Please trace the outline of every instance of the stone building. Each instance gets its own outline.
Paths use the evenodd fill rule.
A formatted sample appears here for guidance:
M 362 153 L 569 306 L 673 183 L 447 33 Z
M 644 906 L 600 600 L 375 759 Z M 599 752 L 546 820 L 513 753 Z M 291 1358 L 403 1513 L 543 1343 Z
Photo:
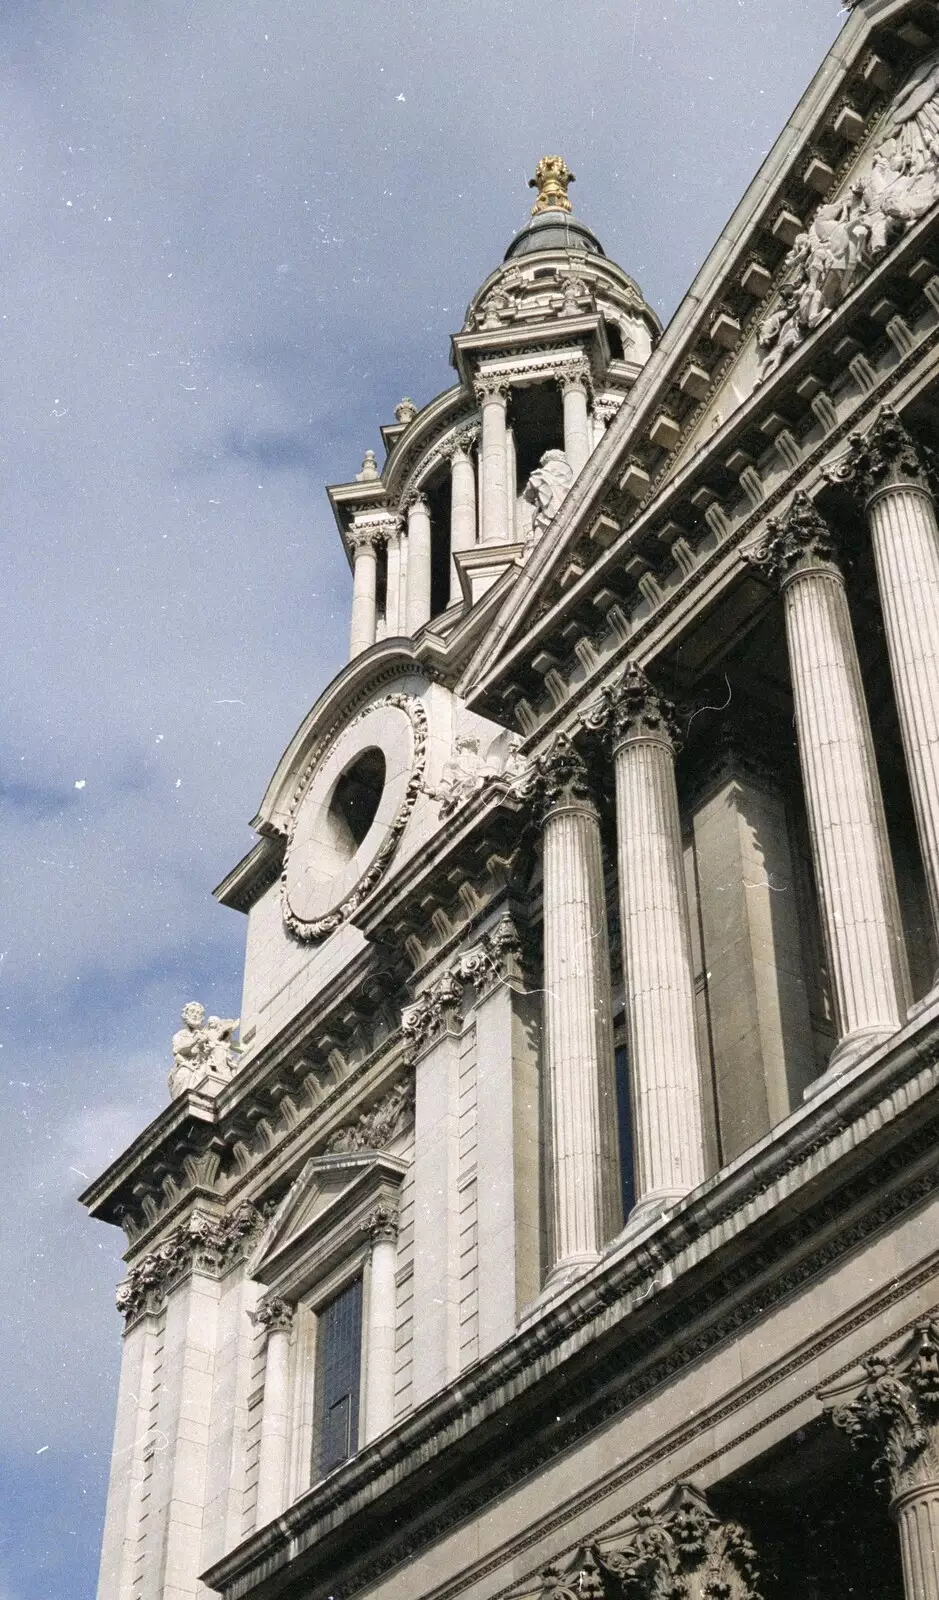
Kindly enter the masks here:
M 128 1272 L 118 1296 L 126 1326 L 99 1600 L 351 1600 L 753 1600 L 939 1597 L 939 562 L 934 455 L 939 309 L 939 10 L 932 0 L 861 0 L 666 329 L 571 208 L 563 160 L 539 163 L 535 212 L 474 298 L 452 345 L 454 385 L 421 409 L 404 400 L 382 433 L 387 455 L 328 491 L 352 572 L 351 658 L 292 738 L 257 812 L 258 843 L 216 892 L 248 920 L 241 1028 L 191 1005 L 174 1040 L 170 1104 L 83 1196 L 93 1215 L 126 1229 Z

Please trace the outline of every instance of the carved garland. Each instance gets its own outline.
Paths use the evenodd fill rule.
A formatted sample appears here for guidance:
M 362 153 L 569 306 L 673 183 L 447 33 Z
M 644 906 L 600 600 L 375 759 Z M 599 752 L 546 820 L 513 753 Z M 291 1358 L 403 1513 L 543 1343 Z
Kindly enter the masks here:
M 375 709 L 393 707 L 405 711 L 411 723 L 414 737 L 414 754 L 405 794 L 378 854 L 347 897 L 325 916 L 308 921 L 297 917 L 290 905 L 287 887 L 287 870 L 299 808 L 308 786 L 313 767 L 308 766 L 295 794 L 290 816 L 288 842 L 281 879 L 282 912 L 285 925 L 297 939 L 306 942 L 326 938 L 346 921 L 380 880 L 390 863 L 423 785 L 428 735 L 427 717 L 422 705 L 414 696 L 393 693 L 371 702 L 348 724 L 339 730 L 316 764 L 349 728 L 353 728 Z

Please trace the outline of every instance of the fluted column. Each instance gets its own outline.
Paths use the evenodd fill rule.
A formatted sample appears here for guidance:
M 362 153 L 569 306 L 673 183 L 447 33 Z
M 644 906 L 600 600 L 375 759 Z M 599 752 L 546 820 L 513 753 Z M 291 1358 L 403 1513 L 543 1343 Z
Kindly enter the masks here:
M 474 548 L 476 541 L 477 521 L 475 468 L 470 451 L 469 441 L 462 441 L 453 447 L 451 458 L 451 478 L 450 585 L 449 604 L 455 604 L 461 600 L 462 592 L 454 554 Z
M 290 1415 L 289 1355 L 294 1305 L 278 1297 L 270 1297 L 261 1302 L 255 1314 L 255 1321 L 267 1329 L 267 1347 L 260 1438 L 256 1521 L 259 1528 L 284 1511 L 286 1499 L 286 1476 Z
M 536 765 L 543 805 L 544 1053 L 551 1158 L 552 1266 L 548 1284 L 593 1261 L 619 1225 L 618 1168 L 609 950 L 599 820 L 583 761 L 563 734 Z
M 385 616 L 386 620 L 385 637 L 394 637 L 403 633 L 402 598 L 402 573 L 403 531 L 401 520 L 396 518 L 389 530 L 387 538 L 387 571 Z
M 873 1470 L 890 1495 L 890 1514 L 898 1525 L 906 1600 L 939 1600 L 939 1384 L 939 1324 L 929 1318 L 918 1325 L 907 1342 L 890 1362 L 874 1356 L 863 1363 L 868 1379 L 854 1401 L 831 1410 L 834 1424 L 845 1431 L 855 1446 L 873 1457 Z
M 396 1280 L 398 1213 L 387 1205 L 378 1205 L 370 1216 L 368 1225 L 371 1244 L 365 1349 L 366 1355 L 365 1440 L 369 1442 L 392 1426 L 394 1418 Z
M 588 398 L 588 375 L 585 361 L 560 374 L 559 380 L 563 398 L 564 451 L 575 478 L 578 474 L 591 453 L 590 429 L 587 404 Z
M 376 642 L 376 581 L 378 536 L 372 529 L 359 527 L 354 524 L 348 535 L 353 554 L 353 588 L 350 641 L 350 660 L 354 658 Z
M 431 530 L 429 506 L 426 497 L 417 492 L 411 499 L 407 513 L 406 627 L 407 635 L 412 636 L 431 618 Z
M 475 387 L 482 413 L 482 427 L 480 456 L 481 540 L 482 544 L 502 544 L 508 541 L 507 510 L 507 464 L 506 417 L 509 386 L 504 379 L 479 378 Z
M 855 439 L 848 460 L 836 471 L 839 479 L 851 481 L 864 502 L 871 535 L 894 690 L 934 926 L 939 934 L 939 537 L 934 500 L 928 488 L 924 460 L 894 412 L 885 409 L 865 439 Z
M 798 492 L 784 521 L 771 523 L 766 544 L 751 557 L 781 578 L 798 741 L 821 914 L 826 940 L 839 1041 L 828 1070 L 842 1069 L 898 1028 L 909 1001 L 909 977 L 873 743 L 843 579 L 830 529 L 806 495 Z
M 688 911 L 675 774 L 676 738 L 671 705 L 658 694 L 640 669 L 632 663 L 618 683 L 602 695 L 586 720 L 610 729 L 615 771 L 620 904 L 635 1154 L 636 1198 L 634 1221 L 676 1202 L 705 1179 L 702 1105 Z

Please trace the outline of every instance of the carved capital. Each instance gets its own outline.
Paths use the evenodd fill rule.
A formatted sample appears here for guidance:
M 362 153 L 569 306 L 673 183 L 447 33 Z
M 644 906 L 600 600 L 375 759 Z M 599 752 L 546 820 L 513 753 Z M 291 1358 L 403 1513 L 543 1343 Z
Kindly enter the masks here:
M 678 1485 L 662 1508 L 654 1512 L 648 1505 L 636 1511 L 636 1531 L 625 1541 L 609 1548 L 598 1546 L 579 1551 L 567 1571 L 555 1564 L 542 1573 L 541 1600 L 580 1600 L 585 1595 L 597 1600 L 759 1600 L 757 1554 L 742 1526 L 718 1518 L 701 1493 L 688 1483 Z
M 825 472 L 829 480 L 847 485 L 866 503 L 879 491 L 901 485 L 927 488 L 930 466 L 926 454 L 908 434 L 895 410 L 885 407 L 867 434 L 855 433 L 850 437 L 848 451 L 844 457 Z
M 296 1309 L 295 1305 L 278 1296 L 267 1296 L 260 1302 L 253 1316 L 254 1323 L 263 1328 L 268 1335 L 277 1332 L 290 1332 Z
M 478 375 L 474 382 L 474 390 L 478 403 L 482 405 L 497 401 L 506 402 L 511 391 L 511 381 L 506 375 Z
M 416 1048 L 421 1049 L 433 1042 L 435 1038 L 454 1022 L 463 991 L 463 983 L 454 972 L 448 972 L 419 997 L 414 1003 L 404 1008 L 402 1012 L 402 1031 L 406 1039 Z
M 786 515 L 779 519 L 769 519 L 766 526 L 766 536 L 762 543 L 746 552 L 747 560 L 776 581 L 783 582 L 791 575 L 821 567 L 839 571 L 837 545 L 831 528 L 804 491 L 798 491 L 794 496 Z
M 412 513 L 420 513 L 429 514 L 429 503 L 426 495 L 422 491 L 414 489 L 402 500 L 402 507 L 406 512 L 409 519 Z
M 384 1242 L 395 1242 L 398 1234 L 399 1218 L 397 1210 L 381 1203 L 370 1214 L 366 1223 L 367 1230 L 373 1244 Z
M 364 550 L 375 552 L 386 539 L 388 530 L 387 525 L 379 525 L 372 521 L 352 524 L 347 533 L 347 540 L 350 548 L 356 557 Z
M 609 732 L 614 749 L 627 741 L 654 738 L 666 743 L 675 751 L 680 742 L 673 704 L 658 691 L 641 668 L 634 662 L 630 662 L 621 677 L 612 685 L 602 689 L 597 699 L 584 713 L 584 724 L 595 731 Z
M 468 458 L 479 435 L 480 429 L 479 424 L 473 424 L 444 440 L 439 447 L 439 455 L 451 463 L 458 457 L 464 457 Z
M 578 390 L 588 394 L 590 387 L 590 371 L 588 361 L 584 358 L 569 363 L 558 369 L 556 375 L 558 384 L 564 395 L 570 390 Z
M 570 805 L 594 805 L 594 801 L 586 764 L 567 735 L 562 733 L 557 735 L 548 749 L 534 759 L 528 775 L 515 786 L 514 793 L 523 800 L 531 800 L 540 806 L 543 818 L 553 810 Z
M 491 930 L 483 936 L 479 943 L 460 955 L 451 971 L 461 983 L 472 985 L 477 999 L 481 999 L 496 987 L 519 975 L 519 965 L 523 949 L 521 937 L 511 916 L 506 911 Z
M 847 1434 L 853 1445 L 873 1454 L 874 1477 L 886 1485 L 892 1500 L 919 1487 L 939 1483 L 939 1322 L 928 1318 L 918 1324 L 908 1341 L 891 1361 L 875 1356 L 862 1363 L 868 1378 L 856 1399 L 831 1411 L 833 1423 Z
M 116 1308 L 131 1322 L 141 1314 L 159 1312 L 169 1290 L 195 1268 L 217 1277 L 237 1260 L 247 1254 L 266 1222 L 266 1210 L 244 1201 L 229 1217 L 215 1218 L 195 1213 L 134 1265 L 116 1292 Z

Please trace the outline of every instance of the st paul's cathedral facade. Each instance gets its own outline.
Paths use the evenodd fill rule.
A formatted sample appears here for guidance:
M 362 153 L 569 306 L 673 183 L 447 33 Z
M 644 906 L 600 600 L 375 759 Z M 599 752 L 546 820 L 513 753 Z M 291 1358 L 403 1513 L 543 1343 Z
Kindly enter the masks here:
M 572 208 L 571 173 L 559 155 L 538 162 L 534 210 L 450 339 L 454 384 L 421 408 L 404 399 L 357 474 L 328 492 L 351 572 L 350 658 L 289 742 L 254 819 L 258 842 L 215 891 L 247 924 L 241 1021 L 188 1005 L 173 1041 L 169 1104 L 82 1197 L 94 1217 L 126 1230 L 125 1334 L 98 1600 L 852 1600 L 939 1600 L 939 232 L 939 7 L 934 0 L 860 0 L 667 328 Z

